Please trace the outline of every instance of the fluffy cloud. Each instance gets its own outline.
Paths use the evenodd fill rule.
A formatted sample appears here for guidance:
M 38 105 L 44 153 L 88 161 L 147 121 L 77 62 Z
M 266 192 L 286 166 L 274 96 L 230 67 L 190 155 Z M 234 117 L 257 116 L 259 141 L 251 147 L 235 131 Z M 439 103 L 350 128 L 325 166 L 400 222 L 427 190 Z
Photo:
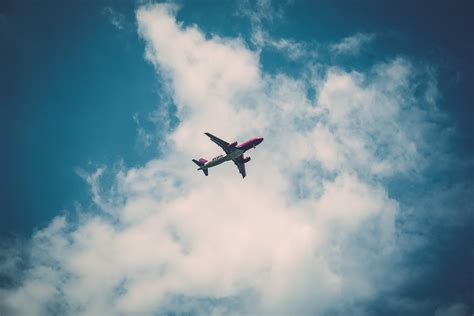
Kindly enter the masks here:
M 427 115 L 414 93 L 412 83 L 413 67 L 407 60 L 400 58 L 376 65 L 365 73 L 346 71 L 332 67 L 311 81 L 317 94 L 313 101 L 308 96 L 308 82 L 281 74 L 270 76 L 261 71 L 258 52 L 250 50 L 242 39 L 206 38 L 196 25 L 184 28 L 175 18 L 177 6 L 167 4 L 141 7 L 137 12 L 139 33 L 146 42 L 146 58 L 155 66 L 176 106 L 180 124 L 165 138 L 170 145 L 167 154 L 140 167 L 118 170 L 109 189 L 101 190 L 100 181 L 104 168 L 83 176 L 91 186 L 92 198 L 102 212 L 83 214 L 77 224 L 60 217 L 32 237 L 28 263 L 18 286 L 0 291 L 0 309 L 10 314 L 37 314 L 54 313 L 98 315 L 111 314 L 152 314 L 158 312 L 193 312 L 197 314 L 260 313 L 279 312 L 295 314 L 322 313 L 372 299 L 395 284 L 386 274 L 392 269 L 391 260 L 398 251 L 395 222 L 400 204 L 387 193 L 383 179 L 416 171 L 423 167 L 424 121 Z M 207 130 L 231 141 L 259 135 L 266 140 L 252 155 L 252 162 L 247 165 L 249 176 L 243 181 L 232 164 L 222 165 L 205 178 L 189 160 L 199 155 L 208 157 L 219 150 L 203 134 Z

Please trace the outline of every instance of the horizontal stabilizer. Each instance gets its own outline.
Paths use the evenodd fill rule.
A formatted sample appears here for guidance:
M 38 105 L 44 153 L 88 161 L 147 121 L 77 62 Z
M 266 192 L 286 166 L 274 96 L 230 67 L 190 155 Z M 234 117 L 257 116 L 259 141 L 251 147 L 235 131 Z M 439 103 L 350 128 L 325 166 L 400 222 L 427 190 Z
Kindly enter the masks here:
M 192 159 L 193 162 L 201 168 L 198 168 L 198 170 L 202 170 L 204 172 L 205 176 L 208 176 L 208 170 L 207 168 L 203 169 L 200 167 L 204 166 L 207 161 L 206 159 L 202 158 L 201 158 L 198 160 Z

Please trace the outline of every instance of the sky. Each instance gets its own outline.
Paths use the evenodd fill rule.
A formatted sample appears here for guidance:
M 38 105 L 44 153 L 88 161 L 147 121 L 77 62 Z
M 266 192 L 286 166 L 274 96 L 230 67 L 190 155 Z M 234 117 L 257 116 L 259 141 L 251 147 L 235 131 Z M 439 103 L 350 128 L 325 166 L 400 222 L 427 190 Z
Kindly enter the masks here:
M 472 315 L 474 311 L 474 142 L 473 77 L 472 4 L 468 1 L 188 1 L 170 2 L 82 1 L 66 4 L 59 1 L 1 1 L 0 6 L 0 116 L 1 142 L 0 301 L 1 315 L 242 315 Z M 221 150 L 202 133 L 210 132 L 230 142 L 262 136 L 265 142 L 248 152 L 247 177 L 243 180 L 231 162 L 212 169 L 205 178 L 190 159 L 215 157 Z

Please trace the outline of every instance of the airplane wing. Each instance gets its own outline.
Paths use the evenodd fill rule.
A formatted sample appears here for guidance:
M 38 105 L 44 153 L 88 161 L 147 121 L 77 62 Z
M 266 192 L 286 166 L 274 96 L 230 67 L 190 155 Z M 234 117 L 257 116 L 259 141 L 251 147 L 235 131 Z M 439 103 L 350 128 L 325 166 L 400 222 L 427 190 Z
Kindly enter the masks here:
M 239 171 L 243 178 L 245 178 L 246 174 L 246 171 L 244 159 L 243 155 L 242 155 L 235 159 L 233 159 L 234 164 L 236 165 Z
M 229 143 L 207 132 L 205 134 L 215 143 L 222 148 L 225 152 L 227 155 L 230 151 L 229 147 L 228 149 Z

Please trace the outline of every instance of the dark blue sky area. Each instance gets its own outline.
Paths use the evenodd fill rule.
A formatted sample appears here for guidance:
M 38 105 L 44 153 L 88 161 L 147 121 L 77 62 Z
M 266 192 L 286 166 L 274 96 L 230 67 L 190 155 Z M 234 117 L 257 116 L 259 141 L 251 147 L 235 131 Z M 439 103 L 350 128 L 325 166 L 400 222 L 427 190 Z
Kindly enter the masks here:
M 137 112 L 146 124 L 145 116 L 159 104 L 159 88 L 152 66 L 143 59 L 144 43 L 138 38 L 134 17 L 135 3 L 108 1 L 79 1 L 64 3 L 53 1 L 1 1 L 0 6 L 0 76 L 2 155 L 1 164 L 3 179 L 0 186 L 2 217 L 0 224 L 0 237 L 12 234 L 28 235 L 34 228 L 43 226 L 54 216 L 66 209 L 72 211 L 75 200 L 88 205 L 87 185 L 74 172 L 75 168 L 92 169 L 99 164 L 111 164 L 122 159 L 128 166 L 141 164 L 158 154 L 158 150 L 141 148 L 137 143 L 136 124 L 131 117 Z M 436 67 L 441 95 L 441 108 L 451 114 L 455 125 L 459 130 L 453 141 L 453 151 L 465 158 L 473 158 L 473 95 L 472 83 L 474 50 L 471 32 L 474 28 L 472 20 L 472 1 L 296 1 L 287 7 L 277 1 L 275 7 L 284 11 L 284 19 L 264 22 L 271 35 L 307 42 L 332 43 L 358 32 L 375 33 L 377 37 L 372 49 L 358 60 L 350 59 L 343 62 L 348 67 L 374 64 L 382 55 L 387 59 L 397 55 L 406 55 L 416 62 L 430 63 Z M 185 25 L 196 24 L 208 34 L 218 34 L 222 36 L 248 36 L 250 24 L 247 18 L 235 13 L 238 6 L 235 2 L 194 1 L 183 5 L 178 17 Z M 268 72 L 297 70 L 297 65 L 279 60 L 277 55 L 267 51 L 262 51 L 263 68 Z M 104 11 L 107 6 L 123 16 L 123 29 L 114 28 Z
M 127 163 L 137 164 L 148 160 L 152 152 L 137 149 L 136 125 L 132 118 L 134 113 L 145 114 L 153 110 L 157 103 L 157 89 L 154 71 L 143 59 L 144 45 L 136 35 L 133 24 L 126 30 L 119 32 L 108 20 L 102 11 L 106 4 L 87 2 L 56 3 L 45 1 L 26 4 L 3 4 L 2 10 L 0 67 L 1 71 L 1 127 L 3 155 L 1 164 L 3 179 L 1 186 L 2 219 L 0 229 L 2 235 L 13 233 L 29 233 L 33 227 L 45 225 L 55 215 L 65 209 L 72 210 L 73 201 L 87 201 L 87 186 L 75 173 L 75 168 L 92 169 L 98 164 L 108 164 L 122 159 Z M 131 4 L 128 8 L 129 20 L 133 23 L 134 8 Z

